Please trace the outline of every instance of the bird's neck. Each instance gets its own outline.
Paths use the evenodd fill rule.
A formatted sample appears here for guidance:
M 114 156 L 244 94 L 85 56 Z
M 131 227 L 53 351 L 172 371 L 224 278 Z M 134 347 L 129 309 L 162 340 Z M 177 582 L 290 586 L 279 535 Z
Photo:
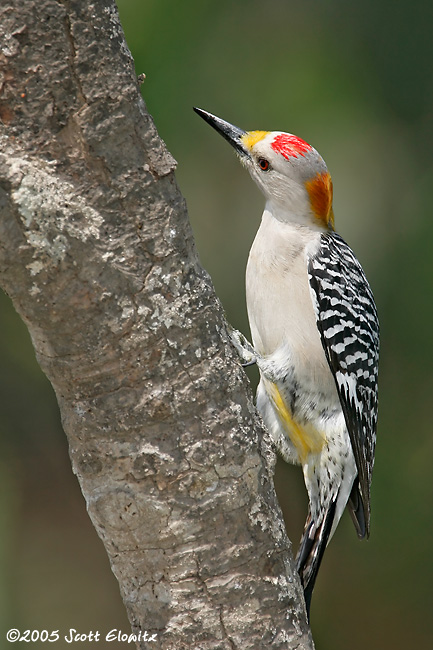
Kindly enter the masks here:
M 319 232 L 323 232 L 326 230 L 320 222 L 315 219 L 308 205 L 298 205 L 293 209 L 285 205 L 280 205 L 268 200 L 266 203 L 263 216 L 268 215 L 282 224 L 286 224 Z

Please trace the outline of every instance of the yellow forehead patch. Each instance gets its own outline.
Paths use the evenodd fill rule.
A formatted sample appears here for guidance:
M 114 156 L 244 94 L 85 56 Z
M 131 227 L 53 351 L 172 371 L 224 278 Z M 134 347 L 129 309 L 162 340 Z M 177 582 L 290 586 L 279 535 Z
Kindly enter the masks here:
M 311 180 L 305 183 L 306 188 L 309 195 L 311 206 L 315 217 L 325 226 L 332 230 L 334 229 L 334 216 L 332 207 L 333 191 L 331 176 L 327 171 L 322 173 L 319 173 Z
M 244 134 L 241 138 L 242 142 L 247 149 L 252 149 L 256 143 L 262 140 L 270 131 L 251 131 Z

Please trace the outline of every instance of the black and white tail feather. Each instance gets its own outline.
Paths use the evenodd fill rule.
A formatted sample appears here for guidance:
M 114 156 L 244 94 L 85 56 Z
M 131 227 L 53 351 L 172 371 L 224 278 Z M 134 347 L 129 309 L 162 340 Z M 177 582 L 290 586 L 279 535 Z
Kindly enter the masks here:
M 310 608 L 312 595 L 316 579 L 327 543 L 330 535 L 335 515 L 336 498 L 331 504 L 326 514 L 318 526 L 312 519 L 310 511 L 304 527 L 304 532 L 301 541 L 296 560 L 296 565 L 304 591 L 304 596 L 308 618 L 310 614 Z
M 377 415 L 377 390 L 379 343 L 379 326 L 375 302 L 367 280 L 359 263 L 349 247 L 340 236 L 333 232 L 322 234 L 319 249 L 308 261 L 308 273 L 311 295 L 315 311 L 317 325 L 327 360 L 335 381 L 352 447 L 358 474 L 355 479 L 347 505 L 359 537 L 368 537 L 370 528 L 370 489 L 376 439 Z M 297 566 L 304 589 L 305 599 L 308 613 L 312 593 L 319 568 L 333 525 L 337 495 L 322 515 L 319 522 L 314 522 L 310 513 L 307 519 L 297 558 Z

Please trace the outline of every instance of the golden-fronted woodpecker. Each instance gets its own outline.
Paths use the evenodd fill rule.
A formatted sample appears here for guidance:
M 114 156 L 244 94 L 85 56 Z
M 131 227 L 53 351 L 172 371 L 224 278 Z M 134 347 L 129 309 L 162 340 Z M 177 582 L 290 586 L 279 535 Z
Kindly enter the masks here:
M 301 464 L 309 499 L 309 510 L 297 557 L 297 567 L 303 586 L 308 614 L 314 585 L 324 551 L 347 505 L 360 538 L 368 537 L 370 525 L 370 489 L 376 439 L 379 327 L 374 298 L 361 266 L 351 249 L 335 231 L 332 203 L 332 181 L 324 160 L 312 146 L 292 134 L 276 131 L 244 131 L 205 111 L 195 108 L 196 112 L 230 143 L 264 195 L 266 202 L 260 226 L 250 251 L 246 273 L 246 294 L 252 346 L 242 334 L 233 330 L 233 341 L 245 363 L 256 362 L 261 373 L 257 393 L 257 406 L 280 454 L 286 462 Z

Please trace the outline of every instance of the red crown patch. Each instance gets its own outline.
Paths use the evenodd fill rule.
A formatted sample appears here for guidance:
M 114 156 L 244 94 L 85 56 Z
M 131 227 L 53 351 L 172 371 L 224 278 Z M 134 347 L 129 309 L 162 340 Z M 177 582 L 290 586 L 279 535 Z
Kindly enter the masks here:
M 276 152 L 281 154 L 284 158 L 288 159 L 292 157 L 304 156 L 307 151 L 311 150 L 311 146 L 302 139 L 290 134 L 283 133 L 276 136 L 271 144 L 272 149 Z

